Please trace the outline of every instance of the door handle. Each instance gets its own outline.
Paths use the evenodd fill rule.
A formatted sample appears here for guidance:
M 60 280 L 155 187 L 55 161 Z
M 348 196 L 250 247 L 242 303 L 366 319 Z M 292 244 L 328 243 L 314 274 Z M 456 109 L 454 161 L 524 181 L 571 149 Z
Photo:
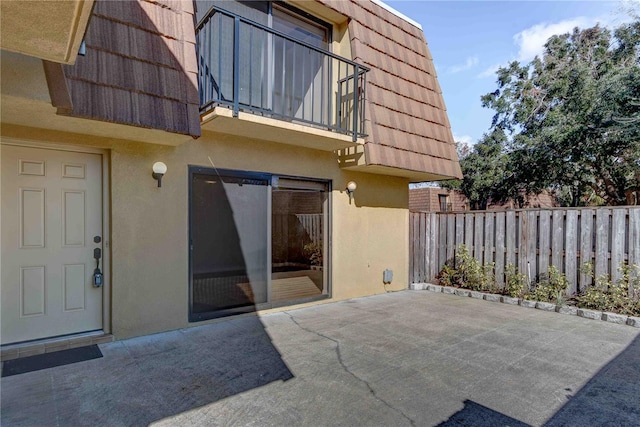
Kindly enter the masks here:
M 93 283 L 94 287 L 101 287 L 103 284 L 103 275 L 99 268 L 101 253 L 102 252 L 100 248 L 95 248 L 94 251 L 94 258 L 96 261 L 96 267 L 94 270 L 93 279 Z

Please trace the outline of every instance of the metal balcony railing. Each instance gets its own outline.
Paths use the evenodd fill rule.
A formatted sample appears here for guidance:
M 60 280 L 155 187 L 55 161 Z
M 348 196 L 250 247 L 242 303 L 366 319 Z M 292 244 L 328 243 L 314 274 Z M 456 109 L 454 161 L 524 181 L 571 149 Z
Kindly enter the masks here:
M 212 8 L 196 27 L 196 35 L 199 66 L 199 92 L 201 113 L 220 105 L 230 107 L 237 118 L 238 111 L 248 111 L 283 120 L 298 122 L 352 136 L 353 141 L 365 135 L 364 121 L 366 90 L 366 74 L 368 68 L 324 50 L 297 40 L 264 26 L 218 8 Z

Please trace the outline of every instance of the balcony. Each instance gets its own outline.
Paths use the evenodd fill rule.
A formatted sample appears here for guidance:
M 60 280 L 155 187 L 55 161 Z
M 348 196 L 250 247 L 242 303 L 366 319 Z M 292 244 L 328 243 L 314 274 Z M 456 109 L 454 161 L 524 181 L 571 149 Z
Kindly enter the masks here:
M 199 85 L 200 107 L 203 129 L 246 136 L 256 135 L 262 139 L 331 150 L 348 147 L 358 143 L 365 134 L 364 121 L 366 90 L 366 67 L 221 9 L 212 8 L 196 27 L 197 54 L 199 65 Z M 300 138 L 299 132 L 306 133 L 305 138 Z

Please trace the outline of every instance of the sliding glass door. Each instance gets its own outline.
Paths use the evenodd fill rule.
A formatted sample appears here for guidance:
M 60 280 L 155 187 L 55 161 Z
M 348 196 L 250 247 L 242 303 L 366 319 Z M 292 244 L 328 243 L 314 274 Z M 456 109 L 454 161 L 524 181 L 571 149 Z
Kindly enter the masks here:
M 323 295 L 327 295 L 325 262 L 326 244 L 326 222 L 327 187 L 326 183 L 286 179 L 279 179 L 277 188 L 272 190 L 272 218 L 271 245 L 272 249 L 271 278 L 271 298 L 274 303 L 278 303 Z
M 328 264 L 327 260 L 329 235 L 329 183 L 315 180 L 295 179 L 267 174 L 190 167 L 190 296 L 189 319 L 195 321 L 328 297 Z

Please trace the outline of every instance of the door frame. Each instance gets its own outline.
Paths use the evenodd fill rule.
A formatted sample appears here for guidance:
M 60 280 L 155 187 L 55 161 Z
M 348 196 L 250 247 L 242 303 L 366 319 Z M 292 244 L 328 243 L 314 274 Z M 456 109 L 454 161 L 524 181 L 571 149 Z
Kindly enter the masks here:
M 193 165 L 189 164 L 188 169 L 188 223 L 187 230 L 188 252 L 188 313 L 187 320 L 190 324 L 218 318 L 248 313 L 257 313 L 261 311 L 276 308 L 292 306 L 333 298 L 333 284 L 332 263 L 333 246 L 332 238 L 333 206 L 332 202 L 333 188 L 333 181 L 329 179 L 265 172 L 218 168 L 214 167 Z M 267 228 L 266 232 L 267 244 L 267 284 L 268 300 L 264 303 L 235 308 L 219 310 L 202 314 L 193 314 L 193 245 L 192 241 L 193 223 L 193 211 L 192 207 L 193 191 L 193 174 L 205 174 L 213 176 L 225 175 L 231 177 L 264 179 L 268 181 L 267 188 L 267 203 L 265 215 L 267 215 Z M 326 291 L 322 295 L 275 303 L 271 301 L 272 275 L 271 271 L 272 261 L 272 222 L 271 218 L 273 181 L 273 177 L 321 183 L 327 186 L 326 210 L 322 216 L 325 224 L 323 234 L 325 255 L 324 276 Z
M 10 137 L 5 137 L 0 135 L 0 145 L 10 145 L 30 148 L 45 149 L 57 151 L 66 151 L 100 155 L 102 160 L 102 237 L 103 241 L 102 262 L 103 281 L 102 292 L 102 329 L 105 334 L 111 333 L 111 238 L 110 230 L 111 222 L 110 214 L 111 210 L 110 197 L 110 150 L 92 147 L 44 142 L 33 140 Z

